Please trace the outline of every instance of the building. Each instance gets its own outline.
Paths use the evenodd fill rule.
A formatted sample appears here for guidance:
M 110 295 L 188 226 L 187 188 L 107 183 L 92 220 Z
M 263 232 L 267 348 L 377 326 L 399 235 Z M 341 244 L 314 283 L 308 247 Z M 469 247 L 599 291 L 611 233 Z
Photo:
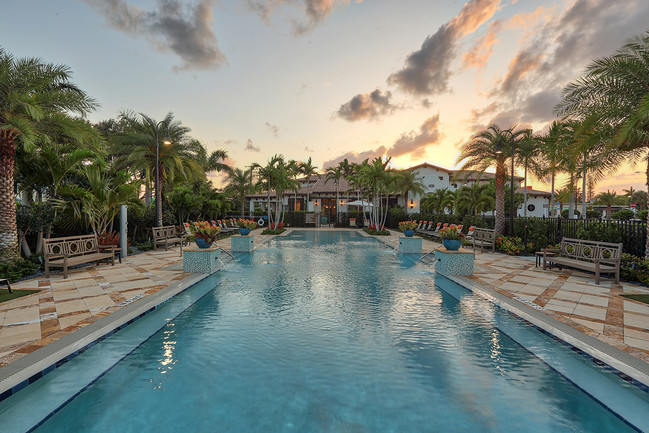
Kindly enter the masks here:
M 288 209 L 302 210 L 319 213 L 330 218 L 335 217 L 337 208 L 342 212 L 346 212 L 350 209 L 348 203 L 359 199 L 359 194 L 350 189 L 349 183 L 344 177 L 337 182 L 327 179 L 325 175 L 299 179 L 301 186 L 299 191 L 286 193 L 283 198 L 283 204 Z M 495 178 L 495 174 L 486 172 L 466 171 L 456 179 L 459 170 L 452 170 L 427 163 L 422 163 L 405 170 L 414 171 L 425 187 L 425 195 L 444 188 L 454 191 L 464 186 L 469 186 L 476 183 L 485 184 Z M 550 192 L 537 191 L 528 186 L 527 216 L 548 216 Z M 409 192 L 406 196 L 401 194 L 391 197 L 388 202 L 390 206 L 399 204 L 410 214 L 420 212 L 420 202 L 423 197 Z M 268 200 L 268 195 L 263 193 L 250 196 L 249 213 L 253 213 L 255 208 L 259 208 L 265 211 Z M 524 179 L 519 176 L 515 176 L 516 192 L 521 193 L 525 192 L 521 185 Z M 519 217 L 524 215 L 524 204 L 518 210 Z M 275 193 L 271 192 L 271 204 L 276 203 Z

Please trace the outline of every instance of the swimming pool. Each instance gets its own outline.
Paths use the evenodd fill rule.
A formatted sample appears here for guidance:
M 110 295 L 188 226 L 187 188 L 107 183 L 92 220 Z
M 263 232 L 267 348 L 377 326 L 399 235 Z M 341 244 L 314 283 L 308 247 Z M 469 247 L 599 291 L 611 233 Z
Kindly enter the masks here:
M 623 406 L 640 416 L 632 421 L 642 429 L 649 409 L 647 395 L 466 290 L 431 272 L 429 267 L 354 232 L 303 232 L 276 239 L 267 247 L 237 258 L 237 262 L 98 344 L 0 404 L 2 431 L 59 432 L 146 432 L 150 431 L 271 432 L 624 432 L 635 430 L 557 372 L 562 371 L 610 407 Z

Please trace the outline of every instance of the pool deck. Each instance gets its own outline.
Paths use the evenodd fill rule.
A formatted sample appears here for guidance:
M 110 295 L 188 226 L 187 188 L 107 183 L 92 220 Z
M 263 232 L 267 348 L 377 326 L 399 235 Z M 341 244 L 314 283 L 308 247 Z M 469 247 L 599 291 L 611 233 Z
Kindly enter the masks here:
M 13 284 L 14 289 L 36 289 L 40 292 L 0 304 L 0 380 L 19 365 L 37 355 L 37 351 L 89 325 L 108 320 L 121 310 L 146 303 L 148 297 L 162 299 L 196 282 L 196 275 L 182 272 L 182 260 L 176 247 L 168 251 L 160 250 L 143 253 L 125 258 L 122 264 L 81 267 L 70 271 L 68 279 L 63 279 L 61 271 L 52 273 L 49 278 L 42 277 Z M 649 288 L 628 283 L 615 284 L 609 278 L 603 278 L 600 285 L 594 284 L 594 275 L 572 270 L 544 270 L 536 267 L 534 258 L 514 257 L 492 252 L 475 254 L 475 272 L 473 276 L 455 280 L 465 285 L 474 285 L 497 294 L 522 310 L 550 318 L 569 326 L 577 338 L 596 340 L 633 356 L 633 361 L 641 363 L 641 370 L 649 371 L 649 305 L 623 298 L 619 295 L 629 293 L 649 293 Z M 401 232 L 392 232 L 389 236 L 376 237 L 396 250 Z M 428 252 L 441 245 L 423 238 L 422 252 Z M 269 241 L 276 236 L 255 235 L 255 248 Z M 230 238 L 218 241 L 218 245 L 226 250 L 230 250 Z M 15 362 L 32 353 L 21 362 Z M 316 230 L 341 230 L 321 228 Z

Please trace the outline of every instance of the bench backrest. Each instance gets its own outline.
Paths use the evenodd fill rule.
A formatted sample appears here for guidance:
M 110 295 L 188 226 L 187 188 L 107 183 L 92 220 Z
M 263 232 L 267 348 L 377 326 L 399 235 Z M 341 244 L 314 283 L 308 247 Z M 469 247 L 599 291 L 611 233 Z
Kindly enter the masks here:
M 495 240 L 495 230 L 493 229 L 477 228 L 474 229 L 473 237 L 475 240 L 486 241 L 490 242 Z
M 98 240 L 96 235 L 92 234 L 93 235 L 88 235 L 64 237 L 44 239 L 44 252 L 49 259 L 62 257 L 66 256 L 71 257 L 99 252 Z
M 592 262 L 598 259 L 600 263 L 617 265 L 620 261 L 623 247 L 623 243 L 616 243 L 602 242 L 578 239 L 564 237 L 561 242 L 560 251 L 560 255 L 563 257 Z
M 168 226 L 154 227 L 152 228 L 153 234 L 154 239 L 158 240 L 159 239 L 168 239 L 178 237 L 176 227 L 172 225 Z

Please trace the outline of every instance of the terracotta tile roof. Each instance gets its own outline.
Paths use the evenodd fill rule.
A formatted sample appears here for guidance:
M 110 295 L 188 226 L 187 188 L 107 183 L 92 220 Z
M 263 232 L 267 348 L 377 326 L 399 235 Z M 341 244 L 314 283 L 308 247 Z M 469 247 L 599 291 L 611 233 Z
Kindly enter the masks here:
M 549 192 L 537 190 L 529 188 L 527 190 L 528 195 L 533 195 L 547 197 L 551 197 L 551 193 Z M 525 190 L 525 188 L 520 187 L 522 188 L 517 188 L 515 191 L 518 193 L 523 194 Z

